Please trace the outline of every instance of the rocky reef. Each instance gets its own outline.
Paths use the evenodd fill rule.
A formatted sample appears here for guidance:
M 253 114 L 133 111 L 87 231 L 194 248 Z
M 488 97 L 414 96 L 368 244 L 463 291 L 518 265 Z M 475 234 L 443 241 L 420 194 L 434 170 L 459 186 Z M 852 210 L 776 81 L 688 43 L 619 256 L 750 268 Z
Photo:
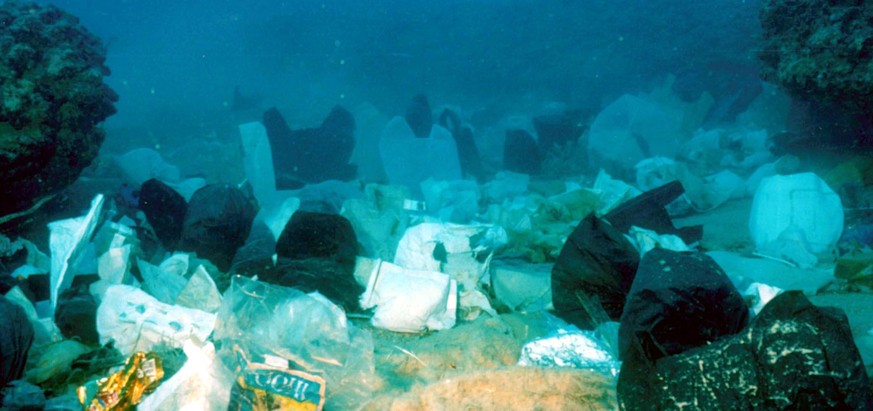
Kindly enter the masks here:
M 105 136 L 100 124 L 115 112 L 114 103 L 119 96 L 102 81 L 110 72 L 105 63 L 105 49 L 100 40 L 84 28 L 75 17 L 54 6 L 29 3 L 3 2 L 0 6 L 0 92 L 2 96 L 0 107 L 0 216 L 7 216 L 28 209 L 74 181 L 96 156 Z M 5 223 L 10 218 L 0 217 Z
M 760 17 L 763 32 L 763 43 L 759 55 L 762 62 L 762 74 L 765 79 L 780 85 L 795 97 L 841 106 L 860 115 L 873 116 L 873 3 L 863 0 L 763 0 Z

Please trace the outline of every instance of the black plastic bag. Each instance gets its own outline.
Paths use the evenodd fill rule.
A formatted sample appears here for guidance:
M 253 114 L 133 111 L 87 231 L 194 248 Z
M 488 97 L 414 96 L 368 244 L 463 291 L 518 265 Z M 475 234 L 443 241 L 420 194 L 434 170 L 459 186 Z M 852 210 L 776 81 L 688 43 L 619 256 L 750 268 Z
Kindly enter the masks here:
M 711 344 L 658 360 L 653 366 L 625 360 L 618 382 L 618 397 L 622 408 L 628 410 L 653 410 L 680 409 L 682 404 L 694 404 L 693 409 L 711 410 L 873 410 L 869 380 L 844 314 L 839 309 L 815 307 L 799 291 L 789 291 L 781 294 L 768 303 L 747 329 L 736 335 Z
M 601 322 L 607 320 L 618 320 L 623 312 L 626 296 L 632 284 L 639 262 L 639 253 L 621 232 L 608 223 L 596 217 L 591 213 L 581 221 L 567 239 L 552 270 L 552 299 L 557 315 L 567 321 L 583 329 L 593 329 Z M 605 311 L 607 318 L 598 318 L 601 311 Z
M 249 235 L 256 211 L 252 198 L 241 190 L 226 184 L 213 184 L 204 187 L 195 192 L 189 203 L 183 227 L 182 236 L 178 248 L 183 251 L 195 252 L 200 258 L 209 259 L 220 271 L 227 272 L 236 252 L 245 242 Z
M 0 390 L 10 382 L 18 379 L 22 376 L 27 360 L 28 353 L 34 337 L 34 330 L 22 308 L 8 301 L 4 296 L 0 295 Z
M 166 250 L 175 250 L 180 239 L 187 210 L 187 204 L 183 196 L 167 185 L 156 179 L 150 179 L 143 183 L 140 190 L 139 207 L 145 215 L 148 222 L 154 230 L 155 234 Z

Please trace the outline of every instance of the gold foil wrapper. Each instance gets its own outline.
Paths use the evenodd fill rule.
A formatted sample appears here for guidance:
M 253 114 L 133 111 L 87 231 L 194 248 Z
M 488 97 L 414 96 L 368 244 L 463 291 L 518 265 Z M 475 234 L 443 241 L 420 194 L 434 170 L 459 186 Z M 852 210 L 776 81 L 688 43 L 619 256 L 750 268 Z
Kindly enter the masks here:
M 156 389 L 164 375 L 160 357 L 154 353 L 136 352 L 126 362 L 122 370 L 96 382 L 97 390 L 91 396 L 87 385 L 78 388 L 77 393 L 80 401 L 88 411 L 113 411 L 134 409 L 135 405 L 141 402 L 143 395 L 151 393 Z

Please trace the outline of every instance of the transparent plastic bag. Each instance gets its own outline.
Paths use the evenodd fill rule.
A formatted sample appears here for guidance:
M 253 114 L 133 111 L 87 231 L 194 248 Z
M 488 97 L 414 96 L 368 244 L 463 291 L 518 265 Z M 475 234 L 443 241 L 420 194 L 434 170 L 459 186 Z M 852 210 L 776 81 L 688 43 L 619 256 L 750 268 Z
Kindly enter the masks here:
M 323 398 L 300 397 L 295 399 L 302 403 L 318 405 L 316 409 L 326 406 L 331 409 L 353 409 L 371 396 L 375 381 L 372 336 L 367 332 L 356 328 L 348 322 L 344 312 L 337 306 L 318 293 L 307 294 L 295 289 L 268 284 L 236 275 L 223 299 L 213 337 L 221 360 L 229 369 L 237 370 L 237 382 L 231 396 L 231 409 L 254 410 L 271 403 L 258 402 L 256 397 L 263 391 L 280 396 L 294 392 L 293 384 L 309 383 L 313 384 L 324 383 Z M 281 387 L 269 384 L 253 386 L 257 374 L 268 368 L 273 382 L 281 382 Z M 287 377 L 293 374 L 297 379 Z M 285 397 L 277 403 L 284 403 Z

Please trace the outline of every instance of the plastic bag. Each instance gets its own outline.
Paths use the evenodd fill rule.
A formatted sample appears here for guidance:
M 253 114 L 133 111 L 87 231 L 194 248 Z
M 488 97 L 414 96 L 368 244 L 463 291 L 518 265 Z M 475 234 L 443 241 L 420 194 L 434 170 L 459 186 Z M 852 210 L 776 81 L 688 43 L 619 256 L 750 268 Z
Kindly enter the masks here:
M 244 379 L 263 365 L 271 365 L 270 373 L 283 373 L 282 369 L 308 375 L 306 381 L 315 382 L 323 378 L 325 387 L 323 402 L 330 409 L 352 409 L 370 397 L 373 390 L 375 376 L 372 338 L 368 332 L 357 329 L 348 323 L 342 310 L 318 293 L 305 294 L 298 290 L 268 284 L 244 277 L 234 276 L 230 287 L 223 297 L 213 338 L 220 358 L 227 368 L 239 370 L 237 395 L 232 395 L 231 404 L 243 404 L 242 409 L 259 409 L 245 406 L 257 388 L 249 383 L 239 384 L 239 377 Z

